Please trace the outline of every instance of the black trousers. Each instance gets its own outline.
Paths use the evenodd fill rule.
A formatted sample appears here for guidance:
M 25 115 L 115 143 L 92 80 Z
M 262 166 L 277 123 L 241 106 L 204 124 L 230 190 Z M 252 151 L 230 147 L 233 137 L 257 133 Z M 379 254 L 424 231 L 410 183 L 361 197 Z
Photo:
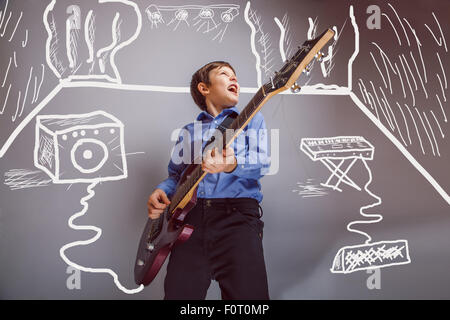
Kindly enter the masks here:
M 251 198 L 237 198 L 207 199 L 199 198 L 196 205 L 187 215 L 185 222 L 194 226 L 195 228 L 190 238 L 185 242 L 174 246 L 169 259 L 164 285 L 165 293 L 165 299 L 192 300 L 205 299 L 209 287 L 212 279 L 216 280 L 220 285 L 222 299 L 257 300 L 269 299 L 266 270 L 265 266 L 262 243 L 264 223 L 260 219 L 259 202 Z

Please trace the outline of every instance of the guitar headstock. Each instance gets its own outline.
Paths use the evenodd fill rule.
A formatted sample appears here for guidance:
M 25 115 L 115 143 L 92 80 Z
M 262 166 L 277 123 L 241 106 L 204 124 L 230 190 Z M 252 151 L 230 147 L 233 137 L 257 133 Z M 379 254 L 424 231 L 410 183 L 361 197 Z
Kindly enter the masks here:
M 307 71 L 307 67 L 315 58 L 320 59 L 323 55 L 320 51 L 335 34 L 333 30 L 328 29 L 319 36 L 317 38 L 305 41 L 302 46 L 300 46 L 295 54 L 290 59 L 286 61 L 282 68 L 272 77 L 268 83 L 264 84 L 264 91 L 267 93 L 273 92 L 277 93 L 288 89 L 292 87 L 294 89 L 300 89 L 295 83 L 303 71 Z

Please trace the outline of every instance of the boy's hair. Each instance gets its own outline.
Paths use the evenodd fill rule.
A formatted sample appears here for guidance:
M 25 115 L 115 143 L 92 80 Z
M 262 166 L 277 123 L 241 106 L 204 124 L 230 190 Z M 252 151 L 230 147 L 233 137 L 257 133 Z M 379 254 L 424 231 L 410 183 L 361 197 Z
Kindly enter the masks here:
M 193 74 L 192 79 L 190 85 L 190 89 L 191 95 L 194 101 L 199 107 L 201 110 L 206 111 L 206 103 L 205 98 L 202 94 L 197 88 L 199 83 L 202 82 L 208 86 L 210 85 L 209 72 L 217 68 L 226 66 L 233 70 L 234 74 L 236 72 L 231 65 L 227 62 L 223 61 L 214 61 L 205 65 L 198 70 Z

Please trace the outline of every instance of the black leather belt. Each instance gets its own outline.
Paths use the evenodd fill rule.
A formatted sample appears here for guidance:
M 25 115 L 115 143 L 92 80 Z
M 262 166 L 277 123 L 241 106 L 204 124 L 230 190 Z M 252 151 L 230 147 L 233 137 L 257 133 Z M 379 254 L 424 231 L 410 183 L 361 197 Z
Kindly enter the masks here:
M 197 198 L 197 205 L 203 205 L 207 207 L 211 207 L 217 205 L 226 205 L 230 206 L 242 204 L 249 204 L 254 205 L 254 206 L 259 208 L 261 218 L 263 215 L 263 211 L 257 200 L 253 198 L 247 198 Z

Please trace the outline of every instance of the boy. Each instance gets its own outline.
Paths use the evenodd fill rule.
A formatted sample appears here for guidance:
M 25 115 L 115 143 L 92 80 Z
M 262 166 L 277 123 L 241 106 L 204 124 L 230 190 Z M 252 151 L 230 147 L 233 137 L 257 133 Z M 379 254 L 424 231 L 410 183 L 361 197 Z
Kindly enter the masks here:
M 193 234 L 186 242 L 174 246 L 171 252 L 164 284 L 165 292 L 165 299 L 204 299 L 212 279 L 218 281 L 223 299 L 269 299 L 267 280 L 262 243 L 263 222 L 259 213 L 259 203 L 262 199 L 261 187 L 259 180 L 268 170 L 270 163 L 265 147 L 257 145 L 260 162 L 248 164 L 244 163 L 249 153 L 248 138 L 245 143 L 236 155 L 232 146 L 224 150 L 213 149 L 202 156 L 202 170 L 208 173 L 198 185 L 197 203 L 185 218 L 185 222 L 195 227 Z M 197 118 L 197 127 L 201 123 L 201 137 L 193 130 L 194 123 L 189 124 L 182 129 L 190 135 L 181 134 L 173 151 L 178 150 L 181 144 L 190 145 L 197 139 L 208 141 L 207 133 L 213 131 L 230 114 L 239 112 L 235 106 L 238 102 L 240 88 L 233 68 L 228 62 L 214 61 L 200 68 L 192 77 L 190 89 L 195 103 L 203 110 Z M 153 219 L 158 218 L 170 202 L 169 198 L 173 195 L 177 183 L 183 171 L 189 163 L 174 162 L 174 156 L 180 156 L 186 149 L 181 148 L 181 153 L 173 152 L 168 168 L 169 177 L 159 184 L 148 200 L 149 217 Z M 249 129 L 265 131 L 266 127 L 262 114 L 258 111 L 240 135 L 245 135 Z M 191 161 L 196 155 L 191 155 Z

